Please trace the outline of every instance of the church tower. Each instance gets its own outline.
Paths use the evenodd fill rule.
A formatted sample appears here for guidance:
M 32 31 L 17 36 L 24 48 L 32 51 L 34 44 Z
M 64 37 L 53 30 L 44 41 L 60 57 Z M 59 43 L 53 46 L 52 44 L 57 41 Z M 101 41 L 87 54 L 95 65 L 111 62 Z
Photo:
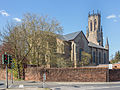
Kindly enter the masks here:
M 92 14 L 89 13 L 88 16 L 88 25 L 86 33 L 86 36 L 89 42 L 91 42 L 101 46 L 103 46 L 103 35 L 101 23 L 101 14 L 99 12 L 95 13 L 94 14 L 94 10 Z

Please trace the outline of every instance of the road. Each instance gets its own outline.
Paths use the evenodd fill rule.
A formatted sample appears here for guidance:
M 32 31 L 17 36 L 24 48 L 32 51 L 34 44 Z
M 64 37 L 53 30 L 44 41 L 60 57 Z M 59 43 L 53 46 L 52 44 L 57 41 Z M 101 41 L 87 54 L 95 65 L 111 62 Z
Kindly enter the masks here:
M 93 82 L 95 83 L 89 82 L 84 83 L 86 82 L 46 82 L 44 85 L 45 88 L 51 88 L 53 90 L 120 90 L 120 82 L 109 82 L 111 83 L 107 82 L 108 83 L 104 82 L 98 82 L 100 83 L 96 82 L 98 83 Z M 9 88 L 15 88 L 17 90 L 17 88 L 37 88 L 35 87 L 41 88 L 43 87 L 43 83 L 42 82 L 28 81 L 15 81 L 12 85 L 10 81 L 9 84 Z M 7 87 L 5 85 L 5 81 L 0 81 L 0 89 Z

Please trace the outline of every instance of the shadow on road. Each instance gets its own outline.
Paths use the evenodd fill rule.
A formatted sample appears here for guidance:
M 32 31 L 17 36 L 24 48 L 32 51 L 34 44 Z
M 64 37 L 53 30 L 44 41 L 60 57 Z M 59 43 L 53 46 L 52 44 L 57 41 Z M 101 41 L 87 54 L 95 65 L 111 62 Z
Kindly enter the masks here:
M 0 83 L 0 85 L 4 85 L 4 83 Z M 0 90 L 1 90 L 1 89 L 0 88 Z
M 76 88 L 80 88 L 80 86 L 75 85 L 74 87 Z
M 35 81 L 30 81 L 32 82 L 27 82 L 30 83 L 38 83 Z

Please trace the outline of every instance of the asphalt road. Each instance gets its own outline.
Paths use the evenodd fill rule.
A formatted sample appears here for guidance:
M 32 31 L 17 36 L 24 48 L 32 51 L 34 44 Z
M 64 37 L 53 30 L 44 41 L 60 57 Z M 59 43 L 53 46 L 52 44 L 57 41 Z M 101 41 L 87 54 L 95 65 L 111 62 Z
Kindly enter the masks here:
M 51 88 L 53 90 L 120 90 L 120 82 L 112 82 L 108 83 L 104 82 L 96 83 L 86 82 L 88 83 L 82 82 L 84 83 L 80 82 L 48 82 L 44 83 L 44 87 L 43 84 L 42 82 L 28 81 L 16 81 L 12 84 L 13 83 L 9 82 L 9 88 L 15 88 L 17 90 L 19 88 L 31 88 L 35 87 L 34 88 L 38 87 L 41 88 L 43 87 L 47 88 Z M 6 88 L 5 81 L 0 81 L 0 89 L 5 88 Z

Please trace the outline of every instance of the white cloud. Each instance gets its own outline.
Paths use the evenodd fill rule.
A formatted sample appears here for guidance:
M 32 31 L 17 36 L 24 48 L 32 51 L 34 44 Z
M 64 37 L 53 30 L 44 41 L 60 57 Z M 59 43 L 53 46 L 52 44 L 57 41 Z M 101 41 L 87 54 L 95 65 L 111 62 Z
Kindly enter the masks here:
M 0 13 L 1 15 L 6 16 L 10 16 L 5 10 L 1 10 Z
M 112 21 L 117 22 L 117 20 L 115 19 Z
M 12 19 L 18 22 L 21 22 L 21 19 L 17 18 L 14 18 Z
M 108 19 L 116 18 L 116 15 L 113 14 L 106 17 Z

